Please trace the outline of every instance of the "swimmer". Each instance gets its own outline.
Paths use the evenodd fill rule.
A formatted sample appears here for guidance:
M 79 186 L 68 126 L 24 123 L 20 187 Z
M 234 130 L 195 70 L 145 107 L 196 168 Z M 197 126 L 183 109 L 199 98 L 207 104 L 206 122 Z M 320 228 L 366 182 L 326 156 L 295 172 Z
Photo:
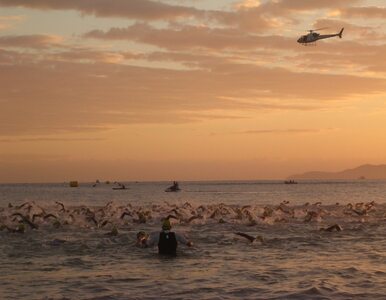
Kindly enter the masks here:
M 191 223 L 193 220 L 198 219 L 203 219 L 203 216 L 199 215 L 195 215 L 191 217 L 187 220 L 187 223 Z
M 55 239 L 46 243 L 49 245 L 52 246 L 60 246 L 67 242 L 66 240 L 60 239 Z
M 117 236 L 118 234 L 118 230 L 116 226 L 114 226 L 110 232 L 104 234 L 107 236 Z
M 60 212 L 65 212 L 66 211 L 63 203 L 59 202 L 56 201 L 55 203 L 59 206 L 61 206 Z
M 159 254 L 175 256 L 178 244 L 179 243 L 183 244 L 189 247 L 193 247 L 193 243 L 187 239 L 182 235 L 171 231 L 171 226 L 170 222 L 167 217 L 163 222 L 162 227 L 162 231 L 151 234 L 148 238 L 140 242 L 145 244 L 145 246 L 149 247 L 153 246 L 158 245 Z
M 124 218 L 126 215 L 130 217 L 132 217 L 132 213 L 130 211 L 126 210 L 121 214 L 120 219 L 124 219 Z
M 18 224 L 15 228 L 9 227 L 5 225 L 1 225 L 0 227 L 0 231 L 4 230 L 2 229 L 6 229 L 9 231 L 7 232 L 14 233 L 24 233 L 25 231 L 25 227 L 23 223 Z
M 307 214 L 304 219 L 304 222 L 310 222 L 318 218 L 319 217 L 319 213 L 314 211 L 308 211 Z
M 38 229 L 38 225 L 37 225 L 29 220 L 29 216 L 25 216 L 20 213 L 14 213 L 10 216 L 14 217 L 14 220 L 18 218 L 18 217 L 22 220 L 19 222 L 29 225 L 31 229 Z
M 264 240 L 262 236 L 258 236 L 254 237 L 245 233 L 239 232 L 237 232 L 233 233 L 239 236 L 243 237 L 250 241 L 252 243 L 257 240 L 261 242 L 264 242 Z
M 320 231 L 325 231 L 330 232 L 334 231 L 334 230 L 338 232 L 343 230 L 341 226 L 337 224 L 335 224 L 326 228 L 320 228 Z
M 149 236 L 146 232 L 142 231 L 138 232 L 137 235 L 136 246 L 143 248 L 147 247 L 146 246 L 146 242 L 149 237 Z

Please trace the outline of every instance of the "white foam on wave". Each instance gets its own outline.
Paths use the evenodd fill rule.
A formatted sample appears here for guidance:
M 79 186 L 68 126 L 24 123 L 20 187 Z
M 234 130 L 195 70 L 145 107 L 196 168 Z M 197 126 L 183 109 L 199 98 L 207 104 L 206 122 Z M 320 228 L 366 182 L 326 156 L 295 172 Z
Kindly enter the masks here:
M 319 203 L 290 206 L 288 202 L 284 202 L 278 205 L 228 205 L 223 203 L 215 204 L 192 204 L 188 202 L 179 204 L 165 202 L 161 204 L 145 205 L 119 205 L 113 202 L 109 202 L 104 206 L 76 206 L 66 207 L 63 203 L 57 202 L 53 205 L 47 206 L 42 206 L 34 202 L 27 202 L 17 206 L 10 205 L 0 209 L 0 223 L 1 229 L 15 230 L 21 226 L 27 230 L 48 227 L 56 227 L 69 226 L 87 228 L 117 228 L 139 224 L 158 224 L 168 217 L 173 224 L 191 226 L 213 224 L 237 224 L 251 226 L 257 225 L 294 224 L 320 224 L 320 226 L 327 224 L 342 224 L 354 222 L 375 224 L 386 220 L 386 204 L 378 204 L 374 202 L 366 202 L 343 205 L 323 205 Z

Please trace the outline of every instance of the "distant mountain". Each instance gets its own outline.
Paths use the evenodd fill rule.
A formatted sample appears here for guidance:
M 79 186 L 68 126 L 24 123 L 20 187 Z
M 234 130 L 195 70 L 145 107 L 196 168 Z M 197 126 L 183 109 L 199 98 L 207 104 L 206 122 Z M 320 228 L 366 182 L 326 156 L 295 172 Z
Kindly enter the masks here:
M 289 179 L 386 179 L 386 165 L 374 165 L 366 164 L 353 169 L 349 169 L 338 172 L 322 172 L 318 171 L 308 172 L 302 174 L 298 174 L 290 176 L 289 175 Z

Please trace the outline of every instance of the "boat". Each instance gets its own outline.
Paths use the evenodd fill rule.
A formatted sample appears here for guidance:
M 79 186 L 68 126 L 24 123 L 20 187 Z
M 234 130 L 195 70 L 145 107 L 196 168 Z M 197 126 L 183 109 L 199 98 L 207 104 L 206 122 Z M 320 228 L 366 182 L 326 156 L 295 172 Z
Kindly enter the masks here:
M 114 187 L 111 189 L 116 190 L 124 190 L 129 189 L 124 186 L 121 187 Z
M 178 182 L 174 181 L 172 186 L 168 187 L 165 191 L 166 192 L 179 192 L 181 190 L 179 186 Z
M 294 180 L 287 180 L 283 182 L 286 184 L 297 184 L 299 183 Z
M 118 187 L 114 187 L 111 189 L 116 190 L 125 190 L 129 188 L 126 188 L 126 186 L 120 183 L 116 182 L 118 185 Z

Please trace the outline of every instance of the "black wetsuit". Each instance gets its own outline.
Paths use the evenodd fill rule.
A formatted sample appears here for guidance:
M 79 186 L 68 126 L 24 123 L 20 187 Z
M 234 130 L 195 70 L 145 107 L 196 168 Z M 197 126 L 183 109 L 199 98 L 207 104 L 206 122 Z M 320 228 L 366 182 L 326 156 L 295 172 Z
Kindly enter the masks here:
M 160 232 L 158 247 L 159 251 L 159 254 L 172 255 L 176 255 L 177 246 L 177 242 L 176 237 L 174 232 L 167 232 L 169 233 L 164 232 Z

